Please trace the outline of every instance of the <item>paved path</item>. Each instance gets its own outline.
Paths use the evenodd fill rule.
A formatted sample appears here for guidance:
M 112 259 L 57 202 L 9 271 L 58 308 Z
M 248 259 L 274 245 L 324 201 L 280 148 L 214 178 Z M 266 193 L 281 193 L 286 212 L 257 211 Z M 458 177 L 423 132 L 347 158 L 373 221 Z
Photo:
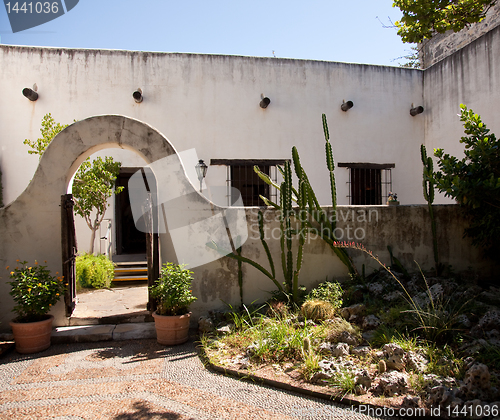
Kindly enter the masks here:
M 197 354 L 192 340 L 186 344 L 174 347 L 159 346 L 154 339 L 136 340 L 90 343 L 54 344 L 46 351 L 32 355 L 21 355 L 14 351 L 0 359 L 0 419 L 54 419 L 61 420 L 100 419 L 174 419 L 178 420 L 193 419 L 364 419 L 374 418 L 350 411 L 345 407 L 244 381 L 224 376 L 205 369 Z

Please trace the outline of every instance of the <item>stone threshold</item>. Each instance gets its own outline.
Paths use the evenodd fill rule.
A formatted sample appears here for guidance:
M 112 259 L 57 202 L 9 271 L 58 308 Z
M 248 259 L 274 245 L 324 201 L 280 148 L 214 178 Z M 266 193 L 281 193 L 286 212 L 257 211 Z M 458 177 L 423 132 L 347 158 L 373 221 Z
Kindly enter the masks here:
M 51 341 L 53 344 L 68 343 L 87 342 L 108 341 L 145 339 L 156 338 L 155 322 L 142 322 L 140 323 L 102 324 L 96 325 L 79 325 L 59 327 L 54 328 L 52 332 Z

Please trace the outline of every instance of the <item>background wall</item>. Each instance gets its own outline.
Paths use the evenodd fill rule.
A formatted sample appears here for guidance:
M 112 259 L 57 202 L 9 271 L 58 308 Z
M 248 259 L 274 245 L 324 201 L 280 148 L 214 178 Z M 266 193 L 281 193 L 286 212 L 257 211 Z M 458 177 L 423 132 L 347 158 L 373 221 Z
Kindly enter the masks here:
M 498 53 L 500 44 L 500 26 L 424 71 L 425 145 L 430 156 L 434 148 L 443 148 L 445 152 L 459 158 L 463 156 L 464 145 L 460 143 L 460 138 L 464 135 L 462 123 L 459 118 L 461 102 L 481 116 L 483 121 L 492 132 L 500 136 L 500 115 L 498 108 L 500 93 L 500 57 Z M 436 203 L 445 203 L 450 201 L 436 194 Z
M 38 163 L 37 157 L 28 155 L 22 140 L 38 138 L 41 118 L 50 111 L 57 122 L 67 123 L 94 115 L 115 114 L 130 116 L 152 125 L 169 138 L 177 151 L 195 148 L 199 157 L 207 162 L 211 159 L 290 159 L 292 145 L 298 146 L 305 167 L 322 203 L 329 204 L 321 114 L 327 114 L 336 162 L 396 163 L 393 173 L 393 187 L 402 203 L 422 203 L 419 181 L 419 147 L 424 135 L 423 116 L 409 116 L 410 104 L 421 105 L 423 100 L 422 71 L 414 69 L 289 59 L 94 50 L 79 50 L 8 46 L 2 45 L 0 49 L 0 83 L 4 90 L 0 104 L 0 142 L 5 204 L 12 201 L 25 189 Z M 348 204 L 348 170 L 340 168 L 337 172 L 340 204 Z M 225 170 L 210 168 L 205 182 L 212 185 L 225 185 Z M 35 82 L 38 87 L 39 99 L 35 102 L 28 101 L 21 93 L 23 88 L 32 87 Z M 143 89 L 144 101 L 138 105 L 131 94 L 138 88 Z M 271 103 L 265 111 L 259 107 L 262 93 L 271 99 Z M 354 102 L 354 107 L 347 112 L 339 110 L 343 100 Z
M 363 245 L 377 256 L 382 263 L 390 267 L 390 257 L 387 246 L 391 246 L 394 255 L 409 272 L 419 273 L 419 265 L 425 272 L 434 267 L 432 235 L 427 205 L 398 206 L 337 206 L 337 233 L 338 239 Z M 451 265 L 452 270 L 457 273 L 472 269 L 482 278 L 493 276 L 495 265 L 493 261 L 484 259 L 478 249 L 472 247 L 470 241 L 462 237 L 465 223 L 459 213 L 459 207 L 455 205 L 438 205 L 433 209 L 436 218 L 440 261 L 446 266 Z M 216 308 L 225 308 L 224 302 L 239 305 L 239 295 L 237 261 L 224 257 L 214 262 L 194 269 L 195 277 L 193 292 L 199 298 L 191 307 L 196 317 Z M 308 237 L 304 249 L 303 265 L 298 283 L 310 288 L 323 281 L 335 279 L 342 281 L 348 279 L 348 272 L 329 246 L 323 240 L 312 235 Z M 243 264 L 244 301 L 248 304 L 252 302 L 263 302 L 270 297 L 269 291 L 274 290 L 275 286 L 270 279 L 248 264 Z M 249 238 L 242 248 L 242 255 L 256 261 L 265 268 L 269 269 L 268 259 L 260 241 L 258 233 L 257 220 L 258 208 L 246 208 L 249 231 Z M 348 250 L 359 273 L 364 263 L 366 275 L 382 268 L 380 264 L 363 252 L 356 250 Z M 279 238 L 279 225 L 277 212 L 273 209 L 266 209 L 264 213 L 264 230 L 266 238 Z M 281 266 L 279 240 L 267 240 L 272 254 L 277 272 L 283 282 Z M 294 265 L 296 262 L 296 250 L 294 250 Z

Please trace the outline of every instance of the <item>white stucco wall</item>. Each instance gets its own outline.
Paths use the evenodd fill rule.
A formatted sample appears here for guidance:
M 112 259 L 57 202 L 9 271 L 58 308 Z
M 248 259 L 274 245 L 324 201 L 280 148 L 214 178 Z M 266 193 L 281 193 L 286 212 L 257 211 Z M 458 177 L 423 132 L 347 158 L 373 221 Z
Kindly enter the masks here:
M 423 101 L 422 72 L 414 69 L 301 60 L 207 55 L 0 46 L 0 83 L 4 91 L 0 103 L 0 145 L 4 187 L 4 202 L 11 202 L 23 191 L 34 173 L 38 159 L 27 154 L 27 147 L 21 143 L 26 138 L 35 139 L 39 136 L 40 120 L 50 111 L 57 122 L 66 123 L 93 115 L 118 114 L 130 116 L 152 125 L 169 138 L 178 151 L 195 148 L 199 157 L 209 163 L 211 159 L 290 158 L 291 146 L 297 145 L 304 165 L 322 203 L 329 204 L 328 176 L 324 163 L 324 142 L 320 114 L 327 113 L 336 162 L 395 163 L 393 186 L 402 203 L 421 203 L 418 148 L 424 137 L 423 116 L 411 117 L 409 111 L 411 104 L 420 105 Z M 348 204 L 348 170 L 337 168 L 339 204 Z M 206 182 L 213 185 L 225 185 L 225 171 L 213 168 L 208 171 Z M 35 102 L 28 101 L 21 93 L 23 87 L 31 87 L 35 82 L 38 87 L 39 99 Z M 271 98 L 271 103 L 265 111 L 259 107 L 261 93 Z M 138 105 L 131 94 L 138 88 L 143 89 L 144 101 Z M 355 106 L 347 112 L 340 111 L 342 100 L 352 100 Z
M 432 155 L 433 148 L 443 148 L 445 152 L 460 158 L 463 156 L 464 145 L 460 142 L 460 138 L 465 135 L 463 131 L 463 124 L 459 118 L 461 102 L 481 116 L 482 120 L 493 133 L 500 136 L 500 115 L 498 111 L 498 105 L 500 96 L 500 57 L 499 53 L 500 39 L 500 26 L 496 28 L 465 47 L 425 70 L 424 75 L 425 140 L 428 154 Z M 452 202 L 445 197 L 436 195 L 436 204 Z

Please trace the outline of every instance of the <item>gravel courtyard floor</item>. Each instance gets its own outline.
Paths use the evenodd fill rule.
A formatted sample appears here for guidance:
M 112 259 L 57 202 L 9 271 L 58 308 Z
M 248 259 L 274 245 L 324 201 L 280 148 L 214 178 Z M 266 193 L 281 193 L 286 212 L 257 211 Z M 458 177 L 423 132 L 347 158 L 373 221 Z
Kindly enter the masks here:
M 53 344 L 48 350 L 32 355 L 20 355 L 14 350 L 0 358 L 0 419 L 55 419 L 59 420 L 96 419 L 271 419 L 364 419 L 377 418 L 354 412 L 347 407 L 221 375 L 205 368 L 199 357 L 192 337 L 186 344 L 173 347 L 160 346 L 154 339 L 66 344 Z

